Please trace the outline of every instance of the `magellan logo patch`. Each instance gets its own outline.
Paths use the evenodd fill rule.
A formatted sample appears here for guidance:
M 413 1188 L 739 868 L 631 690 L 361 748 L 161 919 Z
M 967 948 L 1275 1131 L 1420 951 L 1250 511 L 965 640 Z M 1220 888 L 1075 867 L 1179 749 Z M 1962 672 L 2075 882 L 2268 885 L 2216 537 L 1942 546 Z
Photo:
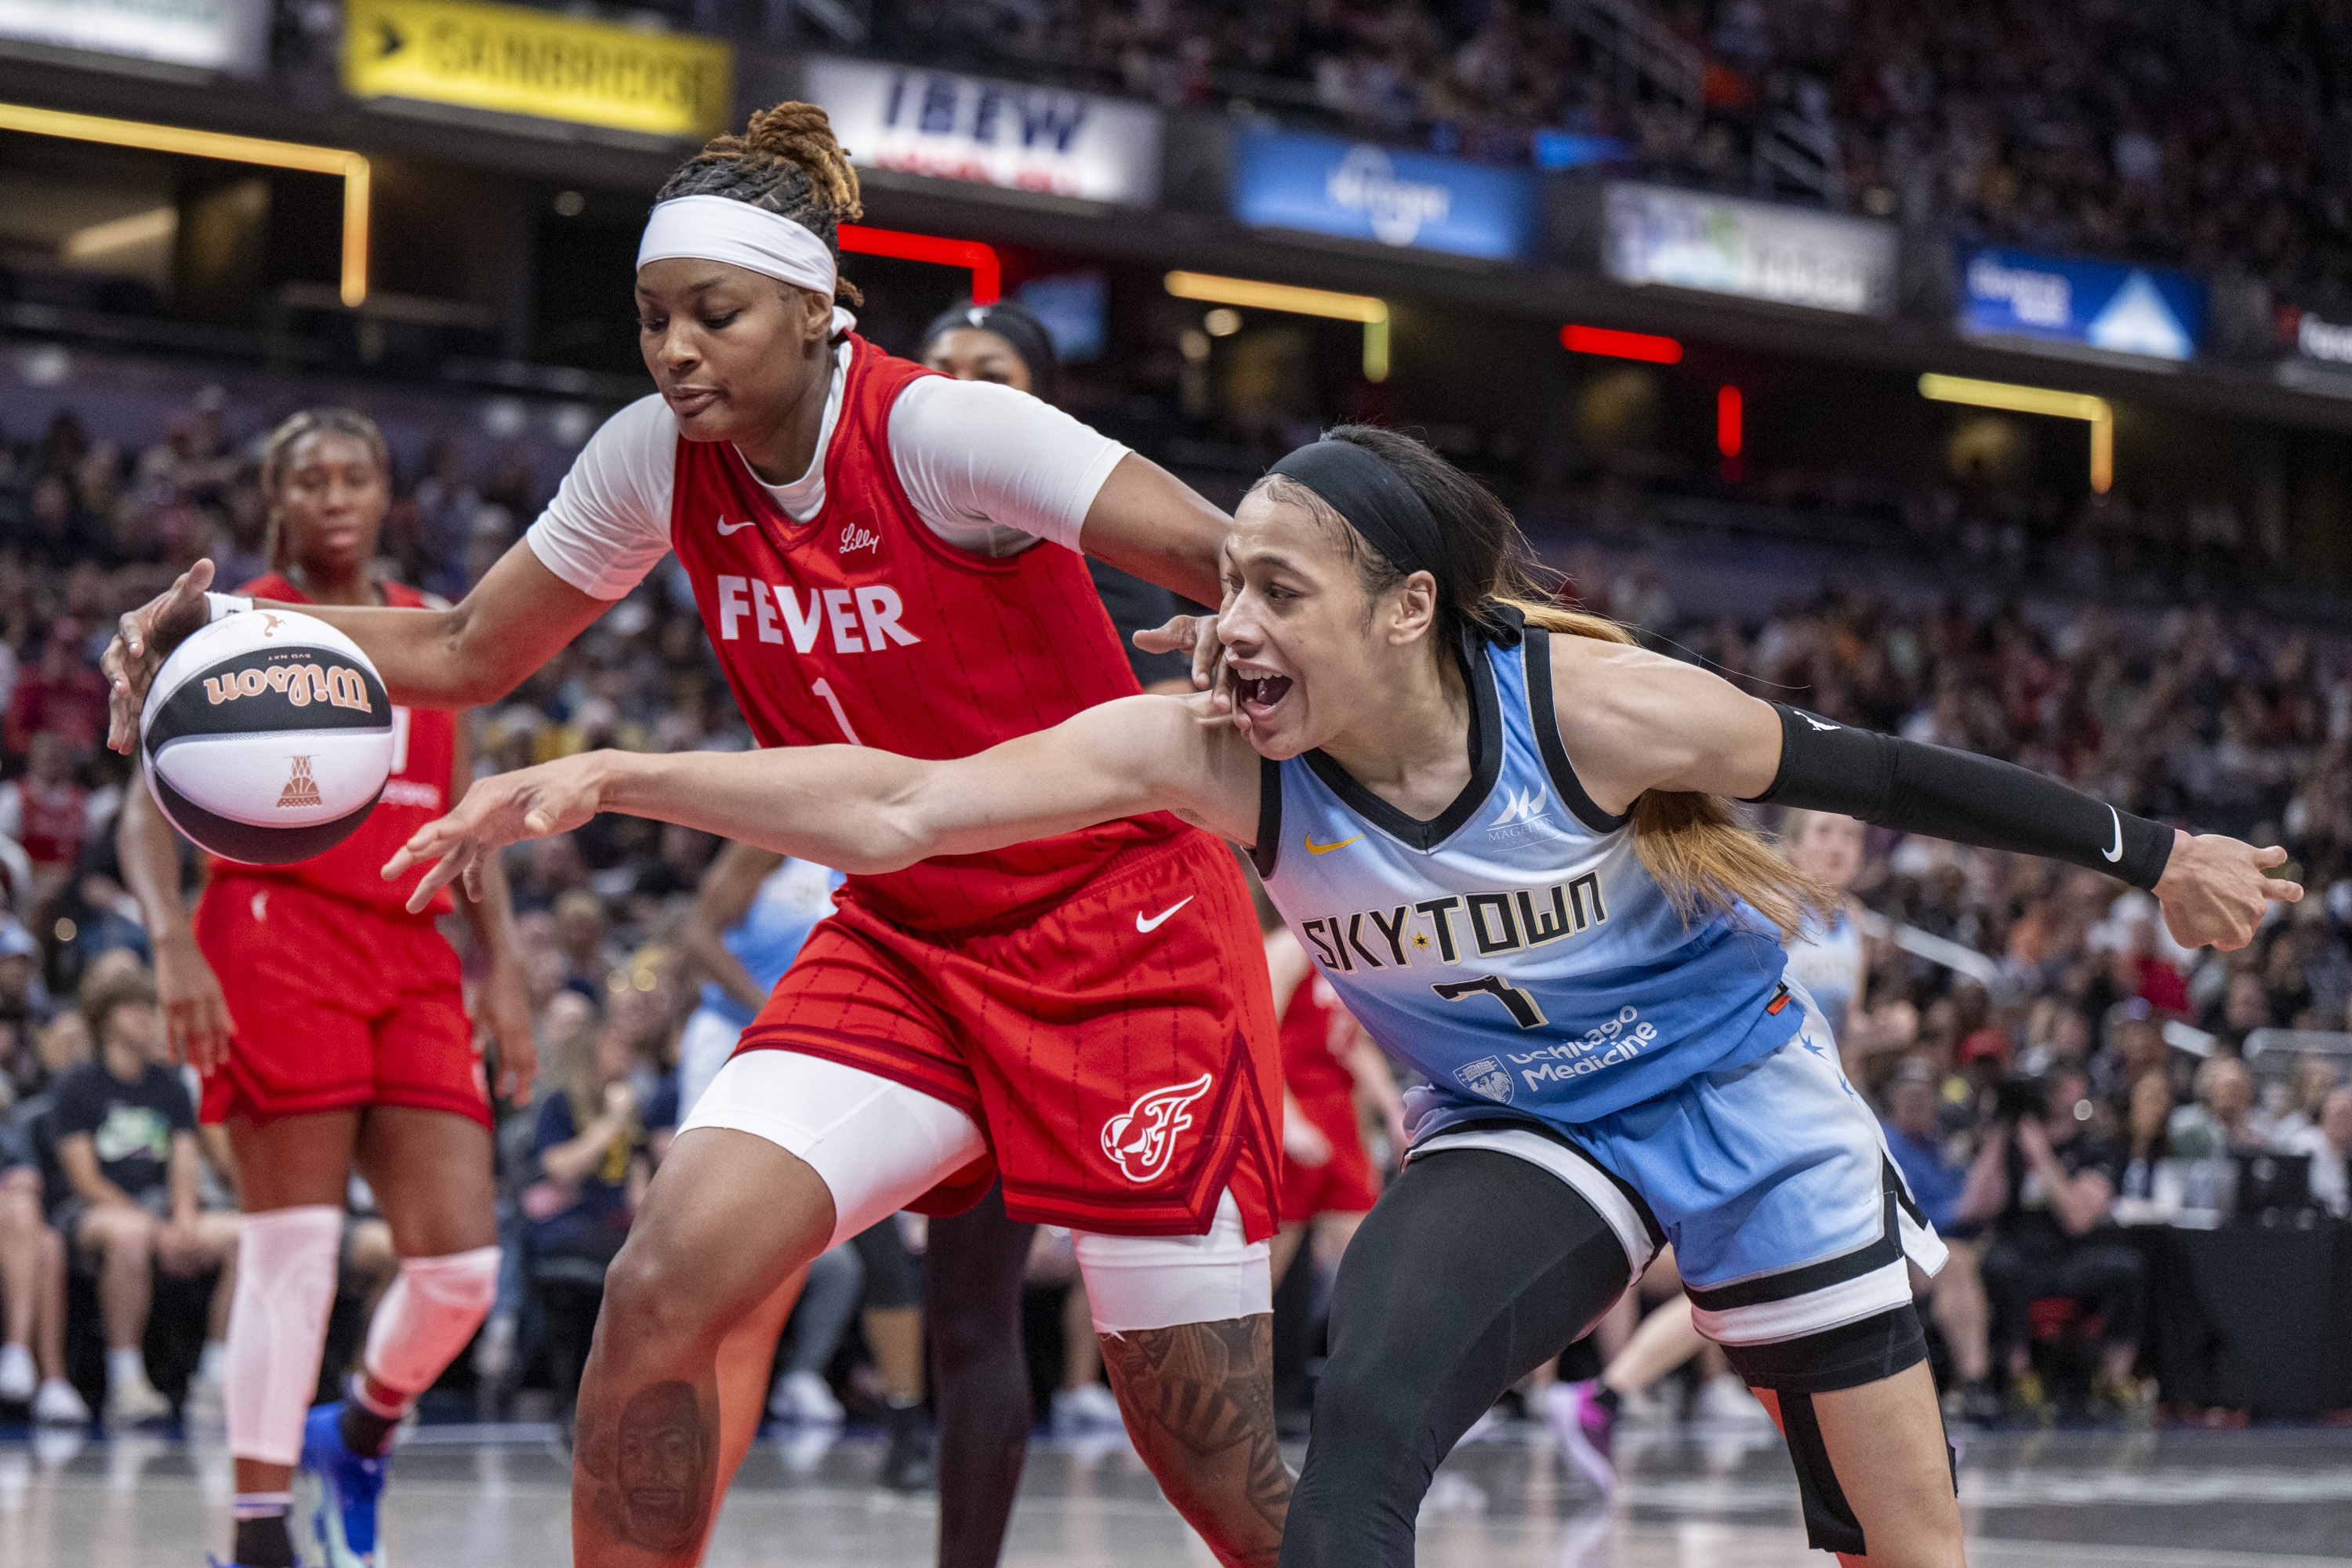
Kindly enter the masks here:
M 291 773 L 277 804 L 279 808 L 314 807 L 324 803 L 312 775 L 312 758 L 307 754 L 292 757 Z
M 1204 1074 L 1195 1080 L 1147 1092 L 1137 1100 L 1128 1111 L 1108 1120 L 1101 1131 L 1101 1144 L 1105 1153 L 1132 1183 L 1144 1184 L 1160 1178 L 1171 1163 L 1176 1135 L 1193 1125 L 1188 1109 L 1210 1089 L 1213 1074 Z
M 253 668 L 205 679 L 205 689 L 209 703 L 214 706 L 270 691 L 285 696 L 293 706 L 303 707 L 316 700 L 364 712 L 373 712 L 364 679 L 358 670 L 341 666 L 329 668 L 310 662 L 274 665 L 266 671 Z

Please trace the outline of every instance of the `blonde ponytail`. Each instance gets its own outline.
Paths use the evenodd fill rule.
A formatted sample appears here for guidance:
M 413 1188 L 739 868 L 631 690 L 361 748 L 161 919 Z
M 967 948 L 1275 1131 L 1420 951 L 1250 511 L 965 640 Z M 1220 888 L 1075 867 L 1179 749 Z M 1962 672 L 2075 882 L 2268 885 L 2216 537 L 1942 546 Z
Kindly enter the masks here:
M 1742 900 L 1779 930 L 1784 941 L 1795 938 L 1808 915 L 1822 915 L 1841 906 L 1841 895 L 1798 870 L 1760 837 L 1741 823 L 1726 799 L 1714 795 L 1652 789 L 1638 796 L 1631 810 L 1633 846 L 1640 859 L 1686 921 L 1705 912 L 1727 911 Z M 1637 641 L 1627 629 L 1607 618 L 1549 602 L 1506 595 L 1501 601 L 1520 612 L 1529 625 L 1552 632 L 1629 646 Z

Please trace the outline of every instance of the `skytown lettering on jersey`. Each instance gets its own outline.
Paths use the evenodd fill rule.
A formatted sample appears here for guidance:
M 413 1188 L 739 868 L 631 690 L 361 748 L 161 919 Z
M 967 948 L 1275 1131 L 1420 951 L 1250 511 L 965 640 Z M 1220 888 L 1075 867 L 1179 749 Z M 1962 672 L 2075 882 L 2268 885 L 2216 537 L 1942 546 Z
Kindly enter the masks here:
M 904 605 L 897 590 L 884 584 L 855 588 L 811 589 L 804 610 L 793 587 L 740 576 L 717 576 L 719 626 L 722 640 L 740 640 L 742 622 L 749 619 L 757 641 L 782 645 L 788 633 L 796 653 L 810 653 L 821 633 L 830 628 L 834 651 L 844 654 L 885 651 L 891 646 L 909 647 L 923 640 L 899 625 Z
M 1608 916 L 1597 873 L 1588 872 L 1571 880 L 1542 889 L 1474 893 L 1304 921 L 1298 929 L 1328 970 L 1343 973 L 1412 965 L 1416 953 L 1425 956 L 1433 942 L 1440 964 L 1463 963 L 1466 951 L 1480 959 L 1547 945 L 1606 922 Z

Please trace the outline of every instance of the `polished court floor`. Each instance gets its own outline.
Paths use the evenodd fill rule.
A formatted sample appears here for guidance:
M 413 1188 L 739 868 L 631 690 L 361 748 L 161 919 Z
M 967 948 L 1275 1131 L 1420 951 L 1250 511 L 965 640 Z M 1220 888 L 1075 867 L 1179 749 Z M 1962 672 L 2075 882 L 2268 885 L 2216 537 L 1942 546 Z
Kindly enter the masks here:
M 2298 1568 L 2352 1563 L 2352 1431 L 2264 1431 L 2120 1436 L 2061 1433 L 1974 1438 L 1959 1470 L 1973 1563 L 1987 1568 Z M 1610 1499 L 1569 1472 L 1539 1427 L 1509 1427 L 1452 1456 L 1423 1515 L 1420 1562 L 1452 1568 L 1779 1568 L 1831 1562 L 1804 1548 L 1790 1472 L 1776 1436 L 1737 1430 L 1629 1432 L 1624 1482 Z M 195 1568 L 225 1543 L 231 1481 L 218 1436 L 80 1442 L 51 1436 L 0 1441 L 0 1568 Z M 566 1461 L 540 1427 L 431 1428 L 400 1453 L 386 1515 L 391 1568 L 551 1568 L 566 1563 Z M 711 1568 L 921 1568 L 930 1563 L 932 1507 L 869 1489 L 879 1447 L 855 1436 L 763 1441 L 730 1499 L 710 1558 Z M 1041 1442 L 1033 1449 L 1006 1558 L 1016 1568 L 1213 1568 L 1118 1436 L 1088 1443 Z

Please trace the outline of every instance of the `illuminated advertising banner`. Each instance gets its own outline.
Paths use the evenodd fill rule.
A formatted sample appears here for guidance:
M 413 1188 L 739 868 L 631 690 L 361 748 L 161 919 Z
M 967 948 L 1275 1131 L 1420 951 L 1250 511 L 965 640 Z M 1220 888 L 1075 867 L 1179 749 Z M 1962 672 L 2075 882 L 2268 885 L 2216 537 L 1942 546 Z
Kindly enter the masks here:
M 1252 226 L 1283 228 L 1495 260 L 1524 260 L 1534 252 L 1538 224 L 1536 177 L 1526 170 L 1496 167 L 1329 137 L 1284 132 L 1241 132 L 1233 139 L 1232 203 L 1234 216 Z
M 803 97 L 826 110 L 836 136 L 859 165 L 1009 189 L 1126 205 L 1150 206 L 1159 199 L 1163 116 L 1150 106 L 1077 92 L 891 64 L 819 57 L 804 67 Z
M 1663 285 L 1854 315 L 1890 316 L 1895 310 L 1897 249 L 1895 231 L 1886 224 L 1704 193 L 1631 183 L 1612 183 L 1605 191 L 1602 266 L 1607 276 L 1631 285 Z
M 706 137 L 727 128 L 731 105 L 732 56 L 728 45 L 692 36 L 634 30 L 531 9 L 447 0 L 347 0 L 343 85 L 357 99 L 394 98 L 461 106 L 679 139 Z
M 1969 336 L 2037 340 L 2170 361 L 2186 361 L 2195 357 L 2207 316 L 2206 289 L 2195 278 L 2164 269 L 2077 258 L 2051 257 L 2003 247 L 1962 246 L 1958 256 L 1961 301 L 1958 328 Z
M 259 75 L 266 68 L 271 0 L 0 0 L 0 37 L 240 75 Z
M 2331 320 L 2309 309 L 2286 306 L 2278 310 L 2279 333 L 2283 342 L 2302 358 L 2352 373 L 2352 320 Z

